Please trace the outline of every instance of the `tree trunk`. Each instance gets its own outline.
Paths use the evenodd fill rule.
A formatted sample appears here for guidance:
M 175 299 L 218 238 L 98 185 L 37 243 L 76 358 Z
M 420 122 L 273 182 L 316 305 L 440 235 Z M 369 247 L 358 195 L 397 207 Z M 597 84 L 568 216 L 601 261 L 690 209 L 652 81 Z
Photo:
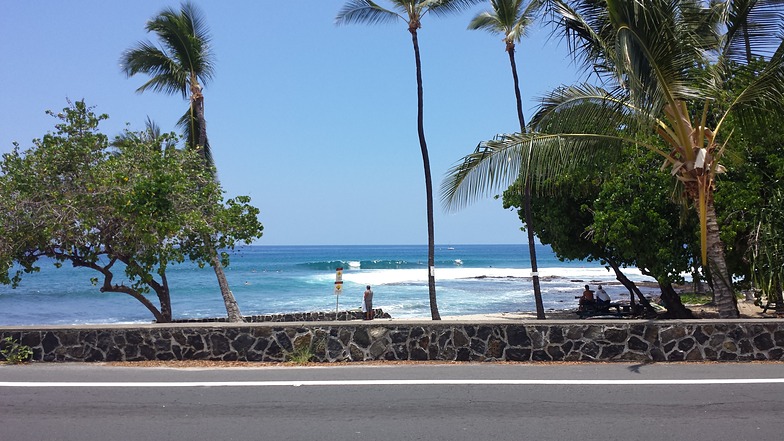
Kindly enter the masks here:
M 522 101 L 521 94 L 519 86 L 519 82 L 514 54 L 514 44 L 507 44 L 507 51 L 509 56 L 512 72 L 514 83 L 517 110 L 521 133 L 526 133 L 525 123 L 523 110 L 522 105 Z
M 693 319 L 694 317 L 692 311 L 684 306 L 679 296 L 670 282 L 659 282 L 661 292 L 661 296 L 667 311 L 663 318 L 684 319 Z
M 206 120 L 204 112 L 204 101 L 203 96 L 199 96 L 195 101 L 196 119 L 198 123 L 198 127 L 197 144 L 204 159 L 208 166 L 213 166 L 209 162 L 206 147 L 207 140 L 206 129 Z
M 153 286 L 159 299 L 160 307 L 161 314 L 166 322 L 171 322 L 173 317 L 172 311 L 171 304 L 170 292 L 168 284 L 168 280 L 165 272 L 161 276 L 161 283 L 157 286 Z
M 212 238 L 206 234 L 203 238 L 205 245 L 209 247 L 211 265 L 214 270 L 227 313 L 228 322 L 242 322 L 243 318 L 237 303 L 229 286 L 222 264 L 218 255 L 218 251 L 213 247 Z M 201 87 L 195 82 L 195 78 L 192 78 L 192 89 L 191 104 L 198 127 L 198 131 L 196 145 L 204 161 L 206 168 L 210 169 L 215 165 L 211 163 L 210 156 L 206 149 L 207 136 L 206 133 L 206 120 L 204 112 L 204 105 L 203 96 L 201 93 Z
M 124 285 L 113 285 L 109 282 L 105 281 L 104 285 L 100 288 L 100 292 L 104 293 L 107 292 L 126 293 L 137 300 L 152 313 L 156 323 L 170 323 L 172 320 L 171 306 L 167 291 L 165 298 L 157 289 L 153 288 L 159 299 L 161 307 L 160 310 L 144 295 Z
M 634 296 L 637 295 L 640 304 L 644 306 L 646 312 L 646 316 L 649 315 L 655 316 L 655 310 L 639 289 L 634 282 L 628 279 L 615 262 L 609 259 L 605 259 L 614 271 L 616 278 L 630 293 L 630 304 L 634 306 Z
M 531 197 L 531 185 L 530 178 L 526 173 L 523 198 L 524 200 L 524 212 L 527 234 L 532 277 L 537 317 L 537 319 L 542 320 L 546 319 L 544 309 L 539 280 L 533 228 L 532 220 Z M 520 128 L 521 133 L 526 133 L 525 120 L 522 105 L 522 101 L 514 53 L 515 44 L 510 42 L 507 47 L 513 77 L 517 111 Z
M 532 222 L 531 195 L 531 188 L 530 178 L 526 178 L 524 197 L 525 208 L 526 226 L 531 266 L 532 278 L 537 316 L 537 319 L 542 320 L 546 319 L 543 305 L 543 301 L 540 287 L 533 229 Z
M 707 255 L 709 268 L 709 272 L 714 292 L 714 297 L 720 318 L 725 319 L 739 318 L 740 315 L 726 264 L 724 252 L 724 245 L 719 236 L 719 231 L 712 194 L 708 194 L 706 206 L 706 213 L 707 233 L 706 237 L 707 245 Z
M 425 138 L 423 119 L 423 92 L 420 55 L 418 43 L 417 31 L 415 27 L 408 27 L 412 37 L 415 56 L 417 83 L 417 120 L 418 134 L 423 162 L 425 178 L 427 205 L 428 252 L 428 285 L 431 314 L 432 320 L 440 320 L 440 316 L 437 304 L 435 283 L 434 248 L 434 223 L 433 190 L 428 151 Z
M 217 250 L 213 249 L 210 242 L 211 260 L 211 265 L 213 268 L 216 275 L 227 313 L 228 322 L 242 322 L 244 321 L 237 303 L 229 286 Z
M 172 321 L 172 316 L 171 303 L 166 276 L 162 276 L 163 284 L 159 284 L 153 280 L 146 282 L 156 293 L 159 300 L 160 308 L 159 310 L 146 296 L 130 287 L 123 284 L 118 285 L 112 283 L 114 275 L 110 269 L 118 259 L 126 265 L 136 265 L 132 261 L 126 260 L 121 260 L 117 257 L 111 256 L 111 261 L 106 265 L 102 267 L 93 262 L 88 262 L 71 258 L 72 263 L 76 267 L 83 267 L 93 269 L 101 273 L 104 277 L 103 283 L 100 288 L 100 292 L 114 292 L 127 294 L 139 301 L 142 305 L 150 311 L 157 323 L 168 323 Z

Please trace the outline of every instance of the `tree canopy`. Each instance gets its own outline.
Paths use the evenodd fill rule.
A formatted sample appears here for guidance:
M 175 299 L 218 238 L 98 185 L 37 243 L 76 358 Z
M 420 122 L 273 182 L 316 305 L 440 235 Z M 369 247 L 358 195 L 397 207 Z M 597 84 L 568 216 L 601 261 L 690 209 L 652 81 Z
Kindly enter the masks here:
M 576 58 L 598 77 L 599 85 L 587 83 L 561 87 L 546 96 L 530 124 L 529 131 L 486 143 L 451 170 L 442 189 L 442 197 L 447 205 L 464 203 L 498 187 L 507 186 L 521 174 L 533 174 L 540 183 L 566 172 L 576 164 L 595 161 L 595 155 L 616 152 L 625 144 L 647 149 L 660 155 L 700 219 L 701 261 L 709 270 L 720 316 L 727 318 L 739 317 L 728 271 L 714 203 L 717 176 L 727 169 L 722 161 L 732 149 L 725 123 L 732 116 L 747 121 L 767 112 L 781 111 L 784 100 L 784 44 L 777 34 L 735 32 L 756 23 L 781 24 L 781 13 L 775 8 L 766 8 L 763 2 L 719 2 L 708 5 L 703 2 L 662 0 L 597 2 L 590 0 L 550 0 L 558 31 L 562 31 Z M 735 41 L 745 36 L 753 54 L 764 53 L 767 57 L 763 68 L 742 90 L 728 87 L 733 65 L 748 57 L 737 57 Z
M 96 270 L 99 276 L 93 279 L 102 292 L 125 293 L 140 301 L 160 323 L 171 321 L 172 315 L 166 270 L 169 265 L 190 260 L 201 266 L 208 265 L 212 256 L 212 243 L 205 243 L 204 237 L 214 237 L 219 248 L 231 250 L 238 242 L 249 243 L 262 235 L 263 227 L 257 218 L 259 210 L 250 205 L 250 198 L 243 196 L 223 201 L 222 190 L 205 168 L 199 153 L 176 148 L 177 137 L 172 134 L 157 135 L 154 131 L 126 132 L 112 143 L 99 130 L 99 124 L 107 115 L 97 115 L 82 100 L 72 104 L 59 113 L 47 112 L 58 120 L 54 131 L 33 142 L 33 147 L 23 152 L 18 147 L 3 156 L 0 171 L 0 282 L 17 286 L 25 273 L 37 271 L 39 259 L 46 257 L 56 261 Z M 157 306 L 145 295 L 153 291 L 159 301 Z M 223 263 L 228 264 L 228 253 L 222 252 Z M 129 283 L 114 281 L 118 274 Z

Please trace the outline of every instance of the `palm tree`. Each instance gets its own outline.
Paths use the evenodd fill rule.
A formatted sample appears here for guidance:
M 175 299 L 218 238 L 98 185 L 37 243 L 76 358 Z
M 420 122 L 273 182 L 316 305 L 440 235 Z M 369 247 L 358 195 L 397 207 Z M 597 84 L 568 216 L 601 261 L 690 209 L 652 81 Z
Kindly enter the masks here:
M 136 90 L 140 93 L 149 90 L 171 94 L 181 94 L 183 98 L 189 98 L 189 109 L 178 123 L 183 127 L 187 146 L 198 151 L 204 159 L 205 167 L 214 173 L 214 162 L 207 138 L 202 85 L 207 83 L 213 76 L 213 54 L 210 47 L 210 37 L 204 20 L 198 9 L 191 2 L 184 2 L 179 11 L 171 8 L 164 9 L 146 24 L 146 30 L 156 34 L 161 43 L 160 48 L 147 41 L 139 42 L 132 48 L 124 52 L 120 61 L 122 70 L 129 77 L 139 73 L 147 74 L 151 78 Z M 211 264 L 215 272 L 228 314 L 228 319 L 233 322 L 242 321 L 241 313 L 228 284 L 220 258 L 211 237 L 206 236 L 202 238 L 204 245 L 212 255 Z
M 559 88 L 546 98 L 531 123 L 532 131 L 508 136 L 499 141 L 487 141 L 482 151 L 466 156 L 462 164 L 450 171 L 450 184 L 445 198 L 467 199 L 514 179 L 521 173 L 532 176 L 536 183 L 569 171 L 575 164 L 611 160 L 612 148 L 627 144 L 649 149 L 661 155 L 679 187 L 698 212 L 701 226 L 702 260 L 711 277 L 715 299 L 721 318 L 734 318 L 739 316 L 725 260 L 713 198 L 717 177 L 725 168 L 719 162 L 730 149 L 730 133 L 724 133 L 724 122 L 731 117 L 741 122 L 763 112 L 780 111 L 784 100 L 784 41 L 777 35 L 728 34 L 725 30 L 737 28 L 737 21 L 753 15 L 728 13 L 745 7 L 761 13 L 754 5 L 767 2 L 731 1 L 704 6 L 700 0 L 619 0 L 600 2 L 594 0 L 564 1 L 552 0 L 554 14 L 572 50 L 609 88 L 585 84 Z M 767 62 L 748 86 L 736 93 L 726 86 L 733 73 L 733 63 L 741 63 L 743 57 L 733 57 L 731 39 L 747 37 L 756 54 L 767 56 Z M 755 16 L 758 20 L 782 24 L 782 16 L 778 9 L 767 9 L 768 13 Z M 519 161 L 530 155 L 531 162 Z
M 417 90 L 417 121 L 418 135 L 423 162 L 426 188 L 428 236 L 428 281 L 431 316 L 433 320 L 440 320 L 437 303 L 435 286 L 434 243 L 434 218 L 432 182 L 428 151 L 424 132 L 423 113 L 423 89 L 420 54 L 418 39 L 418 30 L 421 26 L 421 21 L 426 14 L 444 15 L 458 12 L 482 0 L 388 0 L 393 8 L 387 9 L 382 7 L 370 0 L 349 0 L 339 12 L 336 18 L 336 25 L 349 24 L 367 24 L 371 25 L 394 22 L 401 20 L 406 23 L 412 38 L 416 68 Z
M 468 30 L 485 30 L 493 34 L 502 35 L 509 58 L 513 77 L 517 111 L 520 129 L 520 133 L 526 133 L 526 128 L 515 58 L 515 46 L 525 35 L 535 16 L 543 4 L 543 0 L 491 0 L 492 11 L 481 12 L 469 23 Z M 531 207 L 531 190 L 530 179 L 525 179 L 523 192 L 524 209 L 535 301 L 538 319 L 545 319 L 543 304 L 539 282 Z

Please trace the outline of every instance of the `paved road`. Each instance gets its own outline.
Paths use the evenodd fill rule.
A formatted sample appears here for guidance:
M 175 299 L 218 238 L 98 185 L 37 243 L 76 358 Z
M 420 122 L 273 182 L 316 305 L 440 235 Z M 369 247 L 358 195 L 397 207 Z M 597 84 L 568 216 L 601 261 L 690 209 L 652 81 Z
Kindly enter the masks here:
M 784 440 L 784 364 L 764 364 L 552 364 L 488 364 L 209 369 L 141 369 L 79 364 L 49 364 L 22 366 L 0 366 L 0 440 L 191 440 L 580 440 Z

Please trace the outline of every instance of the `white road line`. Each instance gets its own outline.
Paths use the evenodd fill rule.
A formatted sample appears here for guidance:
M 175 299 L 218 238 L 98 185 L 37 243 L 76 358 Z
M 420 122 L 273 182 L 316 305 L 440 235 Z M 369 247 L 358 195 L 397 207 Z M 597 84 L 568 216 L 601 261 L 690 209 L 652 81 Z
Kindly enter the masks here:
M 784 384 L 784 378 L 751 378 L 749 379 L 682 379 L 660 380 L 647 379 L 631 380 L 572 380 L 568 379 L 552 380 L 523 380 L 507 379 L 485 380 L 454 379 L 428 380 L 359 380 L 281 381 L 200 381 L 170 382 L 0 382 L 0 387 L 36 388 L 49 387 L 70 387 L 93 388 L 106 387 L 127 388 L 226 387 L 303 387 L 358 386 L 377 385 L 381 386 L 394 385 L 417 385 L 428 386 L 451 385 L 605 385 L 705 385 L 728 384 Z

